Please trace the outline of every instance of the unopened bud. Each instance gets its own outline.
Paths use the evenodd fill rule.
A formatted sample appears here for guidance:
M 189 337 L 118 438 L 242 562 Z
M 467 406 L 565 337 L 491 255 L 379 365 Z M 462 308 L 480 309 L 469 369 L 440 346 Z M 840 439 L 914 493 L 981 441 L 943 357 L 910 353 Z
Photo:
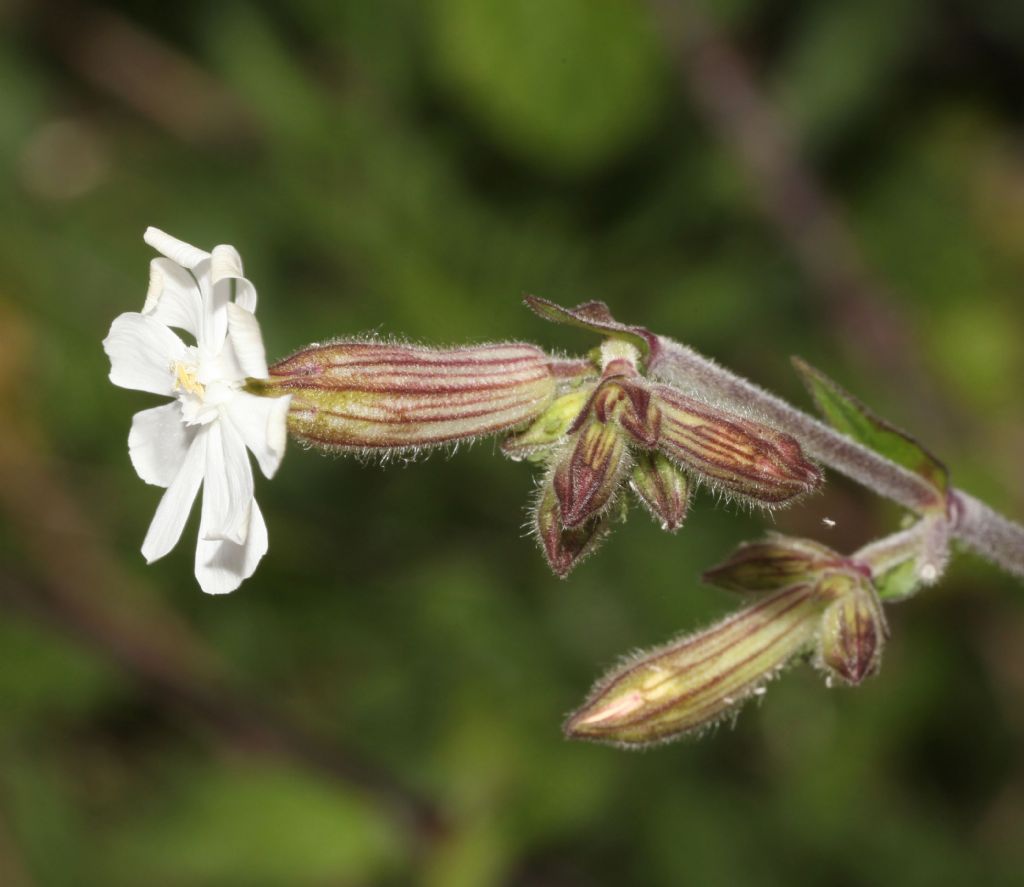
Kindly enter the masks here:
M 635 377 L 617 378 L 613 377 L 600 386 L 594 397 L 593 409 L 596 416 L 606 422 L 611 415 L 628 432 L 636 444 L 645 449 L 653 449 L 658 441 L 660 430 L 660 412 L 653 400 L 646 384 Z
M 536 533 L 547 561 L 553 572 L 560 578 L 565 578 L 580 561 L 595 550 L 608 532 L 609 518 L 607 514 L 591 518 L 579 526 L 567 529 L 563 524 L 559 503 L 550 477 L 542 486 L 535 510 L 534 519 Z
M 665 530 L 673 532 L 683 525 L 686 515 L 693 486 L 684 473 L 664 456 L 655 452 L 640 452 L 636 457 L 630 479 L 630 486 L 640 501 Z
M 829 674 L 850 685 L 858 685 L 867 677 L 877 672 L 888 630 L 882 607 L 872 586 L 863 578 L 843 577 L 830 577 L 832 586 L 821 590 L 836 598 L 826 609 L 822 619 L 818 655 L 819 665 Z
M 734 710 L 745 699 L 764 692 L 764 686 L 794 656 L 811 647 L 821 619 L 822 606 L 811 584 L 780 590 L 702 632 L 676 640 L 666 646 L 641 655 L 599 681 L 587 702 L 569 718 L 564 728 L 567 736 L 630 746 L 648 745 L 713 725 Z
M 622 429 L 613 421 L 605 422 L 593 417 L 571 439 L 567 452 L 555 461 L 552 482 L 559 503 L 562 523 L 565 528 L 577 527 L 601 513 L 619 487 L 624 474 L 628 469 L 630 461 Z
M 729 590 L 743 592 L 762 592 L 814 581 L 821 570 L 845 564 L 842 556 L 828 548 L 813 541 L 782 536 L 773 536 L 764 541 L 743 544 L 723 563 L 706 571 L 702 577 L 705 582 Z
M 799 443 L 792 437 L 763 425 L 717 409 L 683 394 L 668 385 L 654 385 L 651 390 L 661 414 L 661 430 L 659 446 L 665 454 L 690 469 L 717 489 L 767 507 L 778 506 L 814 489 L 822 479 L 821 471 L 805 457 Z
M 539 348 L 524 344 L 498 344 L 444 350 L 377 342 L 337 342 L 310 346 L 271 367 L 269 380 L 249 381 L 264 393 L 293 395 L 288 416 L 289 431 L 298 439 L 331 449 L 346 450 L 406 449 L 453 442 L 511 429 L 539 416 L 555 397 L 555 379 L 547 357 Z

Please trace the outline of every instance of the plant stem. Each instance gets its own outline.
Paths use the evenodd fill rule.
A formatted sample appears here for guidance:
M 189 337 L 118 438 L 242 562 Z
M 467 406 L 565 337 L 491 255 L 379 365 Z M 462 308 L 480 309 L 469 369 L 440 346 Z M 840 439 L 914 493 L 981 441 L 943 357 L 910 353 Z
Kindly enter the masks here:
M 940 503 L 936 489 L 929 482 L 791 405 L 781 398 L 740 377 L 690 348 L 660 336 L 648 370 L 656 378 L 710 398 L 739 411 L 754 414 L 797 439 L 809 455 L 881 496 L 920 514 L 933 514 Z M 950 528 L 953 536 L 978 553 L 1014 575 L 1024 578 L 1024 526 L 1009 520 L 966 492 L 954 488 L 949 495 Z

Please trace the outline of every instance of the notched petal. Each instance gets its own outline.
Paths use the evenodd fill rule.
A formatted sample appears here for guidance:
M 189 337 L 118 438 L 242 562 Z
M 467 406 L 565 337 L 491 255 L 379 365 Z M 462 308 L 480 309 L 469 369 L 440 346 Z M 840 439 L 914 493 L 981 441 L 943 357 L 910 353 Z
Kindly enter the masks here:
M 245 446 L 239 431 L 232 422 L 218 421 L 211 424 L 206 432 L 208 440 L 203 493 L 201 538 L 216 540 L 223 539 L 239 544 L 243 544 L 248 527 L 249 507 L 254 495 L 254 482 Z
M 173 392 L 174 377 L 172 371 L 173 364 L 184 356 L 185 345 L 168 327 L 151 317 L 137 313 L 126 313 L 115 318 L 107 335 L 102 344 L 111 362 L 110 381 L 121 387 L 170 396 Z
M 246 446 L 256 458 L 262 472 L 268 478 L 273 477 L 284 455 L 287 438 L 287 418 L 290 400 L 290 396 L 274 397 L 260 397 L 240 391 L 226 405 L 227 417 L 235 426 Z
M 222 301 L 232 304 L 236 304 L 241 308 L 251 313 L 255 313 L 257 302 L 257 295 L 255 287 L 244 275 L 241 257 L 236 249 L 229 245 L 218 245 L 212 250 L 210 272 L 212 286 L 219 291 L 223 291 Z
M 191 442 L 196 432 L 184 424 L 180 407 L 176 401 L 162 406 L 139 412 L 133 418 L 128 440 L 130 458 L 140 478 L 147 483 L 166 488 L 171 484 L 183 465 Z
M 259 325 L 251 311 L 241 307 L 234 303 L 229 303 L 227 307 L 228 327 L 229 336 L 238 364 L 245 376 L 253 378 L 264 379 L 268 374 L 265 350 Z
M 183 464 L 161 499 L 142 545 L 142 553 L 148 564 L 167 554 L 177 544 L 203 479 L 206 462 L 207 434 L 201 431 L 192 441 Z
M 248 509 L 244 543 L 237 543 L 227 540 L 212 540 L 204 537 L 202 525 L 195 560 L 195 574 L 202 590 L 209 594 L 225 594 L 236 590 L 243 581 L 251 576 L 268 549 L 268 537 L 266 525 L 257 503 L 253 498 Z
M 202 297 L 197 281 L 188 270 L 165 257 L 154 259 L 150 264 L 150 279 L 143 314 L 152 317 L 167 326 L 181 329 L 198 339 L 202 319 Z

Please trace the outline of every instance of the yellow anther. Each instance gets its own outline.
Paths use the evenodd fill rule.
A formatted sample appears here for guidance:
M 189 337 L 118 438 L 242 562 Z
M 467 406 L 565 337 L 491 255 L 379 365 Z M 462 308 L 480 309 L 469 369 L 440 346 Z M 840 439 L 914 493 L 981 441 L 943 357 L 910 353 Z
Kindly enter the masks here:
M 205 393 L 203 385 L 198 381 L 196 368 L 183 362 L 176 362 L 173 367 L 175 379 L 173 387 L 175 391 L 181 391 L 203 397 Z

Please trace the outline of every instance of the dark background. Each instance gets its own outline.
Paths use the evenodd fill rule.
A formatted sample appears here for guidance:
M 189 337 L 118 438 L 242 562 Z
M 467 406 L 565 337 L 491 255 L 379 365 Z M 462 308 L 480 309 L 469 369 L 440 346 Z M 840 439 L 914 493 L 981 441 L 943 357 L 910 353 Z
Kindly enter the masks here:
M 578 353 L 594 344 L 585 333 L 547 326 L 519 306 L 524 291 L 568 304 L 600 297 L 623 319 L 680 339 L 804 405 L 787 357 L 798 352 L 923 440 L 950 464 L 956 482 L 1016 518 L 1024 517 L 1024 140 L 1024 5 L 1006 0 L 666 3 L 619 0 L 421 0 L 80 4 L 5 0 L 0 6 L 0 877 L 3 885 L 264 885 L 917 884 L 1024 883 L 1024 598 L 1020 584 L 965 556 L 938 587 L 891 611 L 893 634 L 881 675 L 858 690 L 828 690 L 809 668 L 794 669 L 729 729 L 639 755 L 562 740 L 559 722 L 617 656 L 717 618 L 736 602 L 697 583 L 698 572 L 769 525 L 848 549 L 898 526 L 899 512 L 842 480 L 772 522 L 700 498 L 679 535 L 663 535 L 639 509 L 566 583 L 552 578 L 524 528 L 532 471 L 502 459 L 491 442 L 387 469 L 291 448 L 276 480 L 257 482 L 271 549 L 255 576 L 228 598 L 204 597 L 191 575 L 196 519 L 170 557 L 147 569 L 137 551 L 160 494 L 134 476 L 125 445 L 131 414 L 156 401 L 109 385 L 101 342 L 115 314 L 142 307 L 150 252 L 140 237 L 150 223 L 198 245 L 236 244 L 261 295 L 259 315 L 271 359 L 317 339 L 373 332 L 439 344 L 519 338 Z

